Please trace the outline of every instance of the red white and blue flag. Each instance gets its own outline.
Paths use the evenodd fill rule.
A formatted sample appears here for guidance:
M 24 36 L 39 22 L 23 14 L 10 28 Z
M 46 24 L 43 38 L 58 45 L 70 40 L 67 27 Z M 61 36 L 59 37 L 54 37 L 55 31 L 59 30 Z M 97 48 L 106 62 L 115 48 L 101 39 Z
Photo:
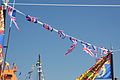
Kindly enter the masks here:
M 26 20 L 34 23 L 38 23 L 38 20 L 36 20 L 41 18 L 37 17 L 33 17 L 29 15 L 27 15 L 26 18 Z
M 91 48 L 91 44 L 86 43 L 82 41 L 83 42 L 81 42 L 84 47 L 82 50 L 86 52 L 87 53 L 88 53 L 93 57 L 94 57 L 94 53 L 93 53 Z
M 43 27 L 48 30 L 51 31 L 53 31 L 53 28 L 49 25 L 45 23 L 43 23 Z
M 8 7 L 8 14 L 10 17 L 12 21 L 15 25 L 18 30 L 20 30 L 16 22 L 16 10 L 14 8 L 10 7 Z
M 101 51 L 101 57 L 102 57 L 107 54 L 108 54 L 109 50 L 108 49 L 104 47 L 100 47 Z
M 96 46 L 92 45 L 92 50 L 94 54 L 94 55 L 97 59 L 98 49 Z
M 58 29 L 58 34 L 62 40 L 63 39 L 66 37 L 66 34 L 63 32 L 65 31 L 59 30 Z
M 65 54 L 65 56 L 73 50 L 77 44 L 77 40 L 74 38 L 70 37 L 70 41 L 72 41 L 72 43 L 73 43 Z

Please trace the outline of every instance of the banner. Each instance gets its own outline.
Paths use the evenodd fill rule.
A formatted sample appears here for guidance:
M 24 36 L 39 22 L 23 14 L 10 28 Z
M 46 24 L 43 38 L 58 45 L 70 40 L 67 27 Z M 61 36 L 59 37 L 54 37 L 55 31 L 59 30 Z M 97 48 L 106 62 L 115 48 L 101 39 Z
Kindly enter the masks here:
M 98 73 L 101 69 L 104 64 L 104 63 L 108 61 L 111 55 L 111 53 L 109 53 L 109 54 L 105 56 L 99 61 L 91 68 L 79 77 L 75 80 L 94 80 L 96 77 Z
M 4 33 L 4 20 L 3 11 L 3 7 L 0 7 L 0 34 Z
M 4 33 L 3 35 L 4 31 L 4 20 L 3 11 L 3 7 L 1 5 L 0 10 L 0 66 L 2 64 L 3 58 L 3 45 L 4 47 L 3 43 L 4 39 L 3 40 L 4 36 Z
M 112 78 L 111 67 L 111 60 L 107 60 L 109 61 L 105 62 L 99 73 L 97 74 L 96 79 L 108 79 Z M 97 59 L 98 62 L 100 59 Z
M 0 37 L 0 66 L 2 64 L 3 58 L 3 48 L 4 38 L 4 34 L 1 34 Z

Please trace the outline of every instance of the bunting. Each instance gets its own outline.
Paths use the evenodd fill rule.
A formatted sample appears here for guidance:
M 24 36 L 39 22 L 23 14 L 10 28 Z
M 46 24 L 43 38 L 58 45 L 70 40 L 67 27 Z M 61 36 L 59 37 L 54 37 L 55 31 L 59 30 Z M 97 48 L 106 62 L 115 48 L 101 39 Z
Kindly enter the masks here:
M 84 47 L 82 50 L 86 52 L 87 53 L 89 53 L 93 58 L 94 56 L 94 55 L 91 48 L 90 49 L 91 45 L 91 44 L 86 43 L 82 41 L 83 42 L 81 42 Z
M 63 32 L 65 31 L 59 30 L 58 29 L 58 34 L 62 40 L 63 39 L 66 37 L 66 34 Z
M 26 20 L 34 23 L 38 23 L 38 20 L 36 20 L 40 18 L 29 16 L 31 15 L 27 15 L 26 18 Z
M 51 31 L 53 31 L 53 28 L 49 25 L 45 23 L 43 23 L 43 27 L 48 30 Z
M 92 45 L 93 52 L 95 57 L 97 58 L 98 52 L 98 48 L 96 46 Z
M 97 47 L 93 45 L 92 46 L 94 53 L 98 53 Z
M 73 50 L 77 44 L 77 40 L 74 38 L 70 37 L 70 42 L 71 40 L 73 44 L 71 45 L 69 49 L 65 54 L 65 56 Z
M 84 48 L 81 50 L 86 51 L 84 52 L 91 54 L 89 55 L 96 58 L 99 50 L 98 49 L 102 50 L 101 51 L 101 53 L 106 53 L 107 49 L 106 49 L 103 47 L 98 47 L 93 45 L 86 42 L 85 44 L 85 42 L 81 40 L 66 34 L 65 34 L 63 30 L 58 30 L 54 28 L 47 24 L 37 20 L 38 18 L 30 16 L 31 15 L 27 15 L 20 11 L 16 9 L 11 7 L 12 6 L 9 6 L 8 10 L 8 14 L 9 14 L 11 18 L 11 13 L 12 13 L 11 9 L 14 11 L 12 12 L 16 12 L 16 11 L 21 14 L 25 16 L 27 21 L 35 23 L 41 24 L 44 28 L 45 29 L 52 32 L 53 31 L 57 33 L 58 35 L 58 37 L 59 35 L 61 39 L 63 39 L 67 37 L 70 39 L 71 37 L 75 39 L 76 42 L 79 41 L 81 44 L 82 42 L 82 44 Z M 68 51 L 68 52 L 65 53 L 65 55 L 66 55 L 72 51 L 75 47 L 76 45 L 75 46 L 76 43 L 74 45 L 74 41 L 73 43 L 70 47 Z M 16 18 L 14 20 L 17 18 L 13 17 Z
M 12 21 L 15 25 L 18 30 L 20 30 L 16 22 L 16 10 L 14 8 L 10 7 L 8 7 L 8 14 L 10 17 Z
M 94 80 L 96 77 L 98 73 L 101 69 L 104 64 L 104 63 L 108 61 L 111 55 L 111 53 L 110 53 L 105 56 L 92 67 L 87 71 L 81 75 L 81 76 L 76 79 L 77 80 Z
M 110 51 L 108 49 L 104 47 L 100 47 L 101 52 L 100 53 L 101 57 L 102 57 L 108 53 Z
M 4 20 L 3 11 L 3 7 L 0 7 L 0 34 L 3 34 L 4 32 Z

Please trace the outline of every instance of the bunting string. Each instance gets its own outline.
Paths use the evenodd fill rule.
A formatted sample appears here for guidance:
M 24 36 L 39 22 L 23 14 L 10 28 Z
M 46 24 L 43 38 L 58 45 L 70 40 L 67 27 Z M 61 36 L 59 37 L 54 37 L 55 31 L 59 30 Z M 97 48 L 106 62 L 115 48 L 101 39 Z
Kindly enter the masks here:
M 93 57 L 97 57 L 98 51 L 99 48 L 101 51 L 101 57 L 102 55 L 102 54 L 106 54 L 110 51 L 109 50 L 103 47 L 98 47 L 83 41 L 79 39 L 69 35 L 65 34 L 63 30 L 58 30 L 54 28 L 49 25 L 38 20 L 40 18 L 33 17 L 29 15 L 27 15 L 24 13 L 14 8 L 14 10 L 17 10 L 15 11 L 21 14 L 26 17 L 26 20 L 30 22 L 41 24 L 43 27 L 45 29 L 51 32 L 53 32 L 53 31 L 57 33 L 60 38 L 63 39 L 67 37 L 71 40 L 73 44 L 71 45 L 69 49 L 65 54 L 66 55 L 72 51 L 75 47 L 77 44 L 77 42 L 80 42 L 83 46 L 85 48 L 81 49 L 86 52 L 87 53 L 88 53 Z M 8 5 L 8 8 L 12 6 Z

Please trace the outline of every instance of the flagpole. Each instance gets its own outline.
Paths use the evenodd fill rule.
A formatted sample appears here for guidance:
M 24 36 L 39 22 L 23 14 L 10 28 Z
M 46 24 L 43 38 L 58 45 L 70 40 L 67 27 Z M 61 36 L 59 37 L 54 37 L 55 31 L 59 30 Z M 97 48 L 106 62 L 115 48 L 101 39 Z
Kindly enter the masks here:
M 7 3 L 3 0 L 3 5 L 2 3 L 3 8 L 3 12 L 4 20 L 4 30 L 5 30 L 6 22 L 6 7 Z M 4 70 L 6 58 L 6 51 L 5 54 L 3 62 L 3 72 Z M 7 46 L 2 45 L 5 47 L 2 47 L 7 49 Z M 4 32 L 5 35 L 5 31 Z
M 6 49 L 5 52 L 3 64 L 3 71 L 4 71 L 6 59 L 7 58 L 8 48 L 10 37 L 11 28 L 10 26 L 8 33 L 8 37 L 7 41 L 6 46 L 3 47 Z M 4 21 L 4 27 L 7 28 L 5 27 L 6 25 L 6 15 L 7 3 L 9 2 L 4 2 L 3 6 L 4 10 L 3 8 Z M 5 1 L 6 1 L 7 0 L 5 0 Z M 10 0 L 8 0 L 8 1 L 9 1 Z M 5 29 L 5 30 L 6 30 L 7 29 Z
M 111 56 L 110 55 L 111 60 L 110 58 L 111 68 L 112 80 L 116 79 L 114 77 L 114 70 L 113 57 L 113 47 L 111 42 L 110 44 L 110 48 L 111 48 L 110 52 Z
M 111 68 L 112 80 L 114 80 L 114 67 L 113 64 L 114 66 L 113 61 L 113 53 L 111 51 Z
M 39 53 L 38 60 L 39 64 L 38 65 L 39 69 L 38 67 L 38 80 L 41 80 L 41 76 L 40 67 L 41 66 L 40 63 L 41 65 L 40 59 L 40 55 Z

